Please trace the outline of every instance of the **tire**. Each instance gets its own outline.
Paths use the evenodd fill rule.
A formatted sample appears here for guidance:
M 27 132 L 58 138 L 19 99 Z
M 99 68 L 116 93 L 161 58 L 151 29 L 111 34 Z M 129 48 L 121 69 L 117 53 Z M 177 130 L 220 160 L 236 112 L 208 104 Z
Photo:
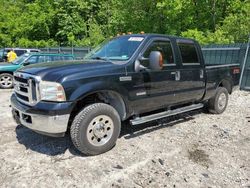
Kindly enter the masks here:
M 0 75 L 0 88 L 5 89 L 9 89 L 13 87 L 13 75 L 12 75 L 8 73 L 3 73 L 1 74 Z
M 108 151 L 113 148 L 120 134 L 121 126 L 120 116 L 116 110 L 112 106 L 102 103 L 96 103 L 90 105 L 86 107 L 81 111 L 78 114 L 74 119 L 72 124 L 70 130 L 71 139 L 75 147 L 82 153 L 86 155 L 97 155 Z
M 209 100 L 208 105 L 208 109 L 210 113 L 216 114 L 220 114 L 224 112 L 226 108 L 228 103 L 228 99 L 229 95 L 227 89 L 223 87 L 219 87 L 216 92 L 215 96 Z

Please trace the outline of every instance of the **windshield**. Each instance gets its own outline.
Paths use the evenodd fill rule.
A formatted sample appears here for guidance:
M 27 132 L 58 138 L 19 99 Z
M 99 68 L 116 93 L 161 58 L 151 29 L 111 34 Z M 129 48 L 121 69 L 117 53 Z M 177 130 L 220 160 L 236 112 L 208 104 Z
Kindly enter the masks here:
M 13 64 L 18 65 L 24 62 L 29 56 L 29 54 L 24 54 L 18 57 L 18 58 L 11 62 Z
M 144 39 L 144 37 L 135 37 L 127 36 L 124 36 L 116 38 L 106 41 L 98 46 L 93 50 L 85 56 L 85 59 L 95 59 L 121 61 L 125 61 L 129 59 L 131 57 L 142 42 Z

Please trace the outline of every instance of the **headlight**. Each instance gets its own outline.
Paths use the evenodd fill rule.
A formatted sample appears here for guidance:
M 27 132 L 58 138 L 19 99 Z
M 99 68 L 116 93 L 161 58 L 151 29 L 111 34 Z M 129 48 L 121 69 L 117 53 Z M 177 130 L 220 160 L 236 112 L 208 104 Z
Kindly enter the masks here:
M 40 93 L 41 100 L 50 101 L 66 101 L 66 99 L 64 89 L 61 84 L 55 82 L 41 81 L 39 85 Z

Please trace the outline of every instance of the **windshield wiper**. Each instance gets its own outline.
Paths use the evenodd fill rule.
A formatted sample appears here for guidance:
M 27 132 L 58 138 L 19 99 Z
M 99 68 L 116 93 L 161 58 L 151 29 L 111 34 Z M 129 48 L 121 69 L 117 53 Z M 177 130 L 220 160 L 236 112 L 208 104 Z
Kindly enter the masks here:
M 108 58 L 102 57 L 96 56 L 98 57 L 91 57 L 91 59 L 102 60 L 106 60 L 104 61 L 108 60 Z

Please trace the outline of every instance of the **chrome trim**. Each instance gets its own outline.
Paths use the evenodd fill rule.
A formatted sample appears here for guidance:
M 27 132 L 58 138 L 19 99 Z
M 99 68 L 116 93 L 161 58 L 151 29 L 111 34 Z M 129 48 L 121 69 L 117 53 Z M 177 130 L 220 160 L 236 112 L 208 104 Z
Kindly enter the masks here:
M 39 87 L 39 83 L 41 80 L 42 79 L 38 76 L 33 75 L 25 73 L 15 72 L 14 75 L 14 92 L 18 94 L 23 96 L 28 97 L 28 101 L 26 101 L 20 98 L 16 95 L 17 99 L 21 102 L 25 104 L 33 106 L 39 102 L 40 100 Z M 27 80 L 27 83 L 24 83 L 15 79 L 15 77 L 16 77 Z M 36 99 L 34 99 L 33 90 L 33 81 L 35 82 L 35 86 L 34 90 L 36 93 Z M 27 89 L 27 93 L 19 90 L 20 87 Z
M 240 64 L 228 64 L 224 65 L 214 65 L 212 66 L 206 65 L 206 69 L 218 68 L 223 67 L 237 66 L 240 66 Z
M 183 66 L 194 65 L 202 65 L 199 63 L 182 63 Z
M 135 119 L 130 120 L 130 122 L 132 125 L 136 125 L 144 123 L 155 120 L 162 118 L 171 116 L 186 112 L 202 108 L 204 107 L 204 104 L 200 103 L 199 104 L 195 104 L 188 106 L 180 108 L 173 110 L 166 111 L 155 114 L 150 115 L 142 117 L 139 117 Z
M 180 80 L 181 76 L 180 71 L 174 71 L 176 72 L 171 72 L 171 75 L 175 75 L 175 80 L 178 81 Z
M 226 48 L 217 47 L 219 48 L 204 48 L 200 49 L 203 51 L 207 51 L 220 50 L 226 50 L 224 51 L 233 50 L 240 50 L 240 48 L 238 47 L 233 47 L 229 48 L 225 47 Z
M 67 130 L 68 123 L 70 115 L 71 114 L 59 115 L 53 116 L 34 114 L 30 113 L 26 113 L 27 110 L 25 110 L 18 106 L 19 105 L 12 101 L 11 100 L 12 110 L 13 116 L 16 122 L 32 130 L 37 131 L 44 133 L 54 134 L 59 133 L 65 133 Z M 27 122 L 27 121 L 25 118 L 25 116 L 30 116 L 31 118 L 32 123 Z M 15 112 L 17 112 L 18 110 L 19 115 L 19 119 L 16 115 Z
M 19 90 L 15 89 L 14 91 L 17 93 L 26 97 L 28 97 L 28 93 L 23 92 Z

